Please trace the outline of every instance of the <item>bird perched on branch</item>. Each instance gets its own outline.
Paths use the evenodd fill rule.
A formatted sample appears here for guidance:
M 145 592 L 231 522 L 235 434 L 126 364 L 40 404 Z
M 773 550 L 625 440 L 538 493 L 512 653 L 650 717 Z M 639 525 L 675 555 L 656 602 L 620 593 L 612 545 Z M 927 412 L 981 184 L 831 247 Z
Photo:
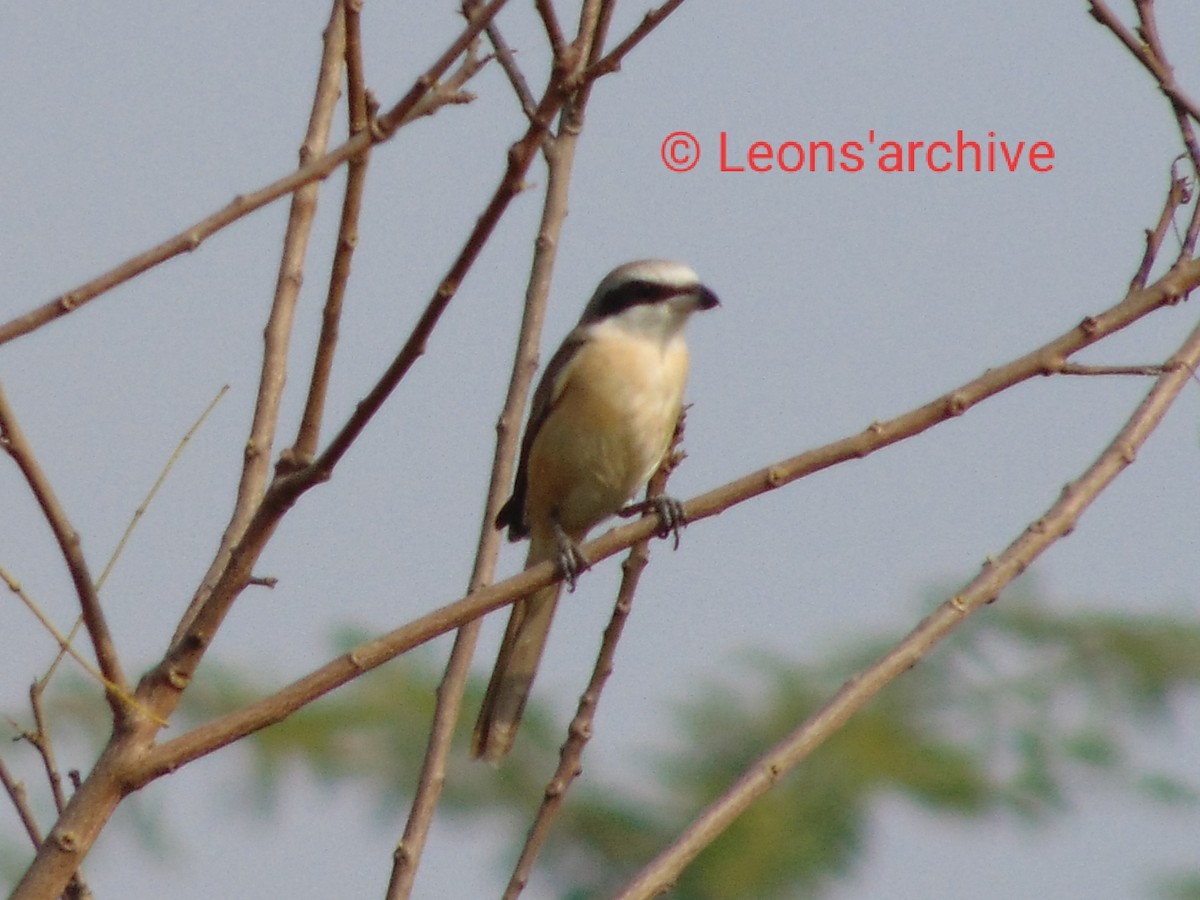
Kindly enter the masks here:
M 650 258 L 622 265 L 603 278 L 578 322 L 551 359 L 533 396 L 512 495 L 497 514 L 496 527 L 507 528 L 510 541 L 530 537 L 526 568 L 554 559 L 568 584 L 589 565 L 578 546 L 592 527 L 622 509 L 664 461 L 680 414 L 689 362 L 683 329 L 692 313 L 717 307 L 719 301 L 688 266 L 675 262 Z M 474 731 L 471 753 L 497 764 L 510 750 L 543 650 L 561 589 L 560 581 L 515 602 Z M 650 501 L 667 529 L 683 525 L 680 504 L 661 496 Z

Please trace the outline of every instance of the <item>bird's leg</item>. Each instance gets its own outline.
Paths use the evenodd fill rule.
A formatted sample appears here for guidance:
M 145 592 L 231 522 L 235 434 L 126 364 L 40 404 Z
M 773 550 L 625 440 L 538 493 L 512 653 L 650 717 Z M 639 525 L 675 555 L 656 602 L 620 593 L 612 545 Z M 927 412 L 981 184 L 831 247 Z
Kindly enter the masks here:
M 558 523 L 553 522 L 554 534 L 557 546 L 557 564 L 569 591 L 573 592 L 576 585 L 577 577 L 591 567 L 591 562 L 582 551 L 576 541 L 569 536 Z
M 637 515 L 643 515 L 652 512 L 659 517 L 659 528 L 655 535 L 661 538 L 665 538 L 670 535 L 674 535 L 674 548 L 678 549 L 681 531 L 686 527 L 687 521 L 682 502 L 666 495 L 659 494 L 637 503 L 631 504 L 618 511 L 618 515 L 628 518 Z

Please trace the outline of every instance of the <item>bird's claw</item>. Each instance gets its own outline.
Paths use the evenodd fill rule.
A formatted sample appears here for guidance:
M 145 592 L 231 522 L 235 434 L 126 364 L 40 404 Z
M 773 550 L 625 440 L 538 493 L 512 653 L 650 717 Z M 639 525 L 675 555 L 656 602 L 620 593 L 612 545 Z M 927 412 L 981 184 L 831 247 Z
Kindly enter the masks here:
M 653 512 L 659 518 L 659 527 L 655 534 L 659 539 L 674 535 L 674 549 L 678 549 L 680 541 L 680 532 L 688 525 L 682 502 L 669 496 L 660 494 L 648 498 L 640 503 L 632 504 L 619 511 L 619 515 L 626 517 Z
M 556 523 L 554 527 L 557 550 L 557 561 L 559 569 L 570 593 L 575 590 L 578 576 L 590 568 L 591 563 L 575 541 Z

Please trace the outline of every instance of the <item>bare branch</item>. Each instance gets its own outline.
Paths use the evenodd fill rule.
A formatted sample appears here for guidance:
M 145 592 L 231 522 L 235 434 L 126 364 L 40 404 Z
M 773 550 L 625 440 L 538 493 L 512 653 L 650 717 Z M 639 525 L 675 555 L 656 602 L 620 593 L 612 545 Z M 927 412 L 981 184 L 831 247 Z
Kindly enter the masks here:
M 372 130 L 374 141 L 386 140 L 402 125 L 413 119 L 412 111 L 460 55 L 467 51 L 480 33 L 505 4 L 508 0 L 492 0 L 468 18 L 467 28 L 394 107 L 374 123 Z
M 358 236 L 357 229 L 370 146 L 361 155 L 350 159 L 337 248 L 333 264 L 310 388 L 297 438 L 293 446 L 282 452 L 276 471 L 276 475 L 289 475 L 311 464 L 316 451 L 336 344 L 345 289 Z M 445 82 L 435 85 L 399 123 L 403 125 L 419 117 L 431 115 L 443 104 L 469 102 L 474 96 L 461 91 L 462 86 L 480 70 L 487 60 L 478 57 L 471 42 L 460 66 Z M 358 19 L 356 15 L 347 17 L 347 23 L 355 28 L 353 45 L 348 40 L 347 55 L 350 77 L 350 130 L 352 135 L 367 131 L 376 112 L 374 104 L 362 84 L 361 48 L 358 44 Z
M 1158 82 L 1161 89 L 1173 105 L 1181 109 L 1195 121 L 1200 122 L 1200 106 L 1182 91 L 1175 80 L 1172 68 L 1145 42 L 1137 37 L 1112 11 L 1104 0 L 1090 0 L 1090 14 L 1100 23 L 1111 30 L 1130 52 Z M 1138 3 L 1139 12 L 1143 14 L 1150 4 Z
M 1066 358 L 1163 306 L 1177 303 L 1200 284 L 1200 261 L 1194 260 L 1179 264 L 1145 290 L 1130 291 L 1121 302 L 1096 316 L 1086 317 L 1079 325 L 1032 352 L 996 368 L 925 405 L 891 420 L 873 423 L 861 433 L 806 452 L 751 474 L 689 502 L 685 508 L 690 522 L 721 512 L 730 502 L 775 489 L 781 485 L 851 458 L 862 458 L 881 448 L 924 431 L 941 421 L 958 416 L 981 401 L 1032 377 L 1056 372 Z
M 556 60 L 560 59 L 565 49 L 565 39 L 551 0 L 535 0 L 535 7 L 541 19 L 553 54 Z
M 494 19 L 485 27 L 485 32 L 494 51 L 497 60 L 513 88 L 523 112 L 528 119 L 533 118 L 537 105 L 537 101 L 516 61 L 514 53 L 500 31 Z M 462 8 L 463 16 L 469 20 L 475 12 L 482 4 L 482 0 L 464 0 Z
M 415 646 L 546 585 L 558 578 L 553 563 L 545 563 L 434 611 L 394 631 L 364 643 L 271 696 L 131 758 L 117 746 L 109 747 L 70 805 L 89 810 L 91 817 L 85 820 L 64 815 L 55 830 L 80 823 L 80 831 L 69 830 L 71 841 L 51 839 L 39 855 L 50 852 L 46 873 L 31 867 L 14 898 L 39 896 L 32 891 L 73 869 L 94 837 L 96 819 L 109 815 L 119 796 L 212 751 L 282 719 L 313 700 Z M 1055 360 L 1088 346 L 1162 306 L 1177 302 L 1200 283 L 1200 260 L 1179 265 L 1145 290 L 1132 292 L 1118 304 L 1030 354 L 992 371 L 935 401 L 886 423 L 877 423 L 860 434 L 793 457 L 694 498 L 684 506 L 687 519 L 694 522 L 838 462 L 859 458 L 956 416 L 977 403 L 1017 383 L 1044 373 Z M 655 518 L 649 518 L 608 532 L 582 548 L 590 560 L 598 562 L 659 530 Z M 187 681 L 184 675 L 171 688 L 178 692 Z M 154 677 L 168 678 L 174 675 L 169 667 Z M 245 552 L 251 556 L 258 548 L 249 546 Z
M 142 707 L 128 690 L 112 683 L 90 662 L 75 649 L 71 642 L 71 635 L 64 635 L 53 623 L 43 610 L 28 595 L 18 580 L 4 567 L 0 565 L 0 579 L 34 616 L 42 626 L 56 641 L 60 649 L 59 655 L 46 675 L 34 683 L 39 693 L 45 688 L 50 674 L 64 655 L 68 655 L 74 660 L 109 693 L 120 698 L 123 703 L 137 706 L 144 713 L 150 712 Z
M 581 78 L 586 82 L 591 82 L 604 75 L 619 70 L 622 60 L 635 47 L 656 27 L 682 4 L 685 0 L 669 0 L 659 7 L 647 13 L 638 26 L 607 55 L 591 63 Z
M 1162 365 L 1128 366 L 1112 366 L 1065 363 L 1057 369 L 1056 374 L 1086 376 L 1127 375 L 1140 376 L 1160 376 L 1164 370 Z
M 31 686 L 29 693 L 36 731 L 23 731 L 21 737 L 33 746 L 41 758 L 51 789 L 56 808 L 61 816 L 67 802 L 63 791 L 61 774 L 54 753 L 50 734 L 46 725 L 41 701 L 43 690 L 39 682 L 35 681 Z M 67 886 L 63 893 L 64 900 L 84 900 L 93 896 L 86 884 L 81 870 L 77 868 L 72 872 Z M 72 784 L 77 787 L 76 779 L 72 777 Z
M 122 798 L 132 789 L 128 774 L 144 756 L 163 720 L 169 717 L 234 598 L 254 578 L 252 568 L 285 512 L 306 488 L 328 476 L 333 464 L 349 445 L 348 441 L 326 460 L 327 467 L 311 466 L 296 476 L 277 479 L 257 507 L 214 581 L 206 580 L 198 595 L 209 595 L 163 660 L 140 681 L 137 698 L 155 714 L 134 722 L 129 729 L 116 729 L 92 770 L 62 814 L 12 895 L 17 900 L 61 894 Z M 321 159 L 349 159 L 367 145 L 389 138 L 442 75 L 506 1 L 492 0 L 400 102 L 362 136 L 348 140 L 339 153 L 328 154 Z M 444 281 L 431 304 L 432 314 L 419 322 L 412 345 L 401 352 L 403 370 L 419 354 L 421 343 L 454 291 L 450 281 Z M 507 198 L 489 207 L 471 239 L 486 238 L 507 203 Z M 455 288 L 480 247 L 471 243 L 453 270 Z M 512 193 L 520 188 L 520 153 L 512 153 L 506 180 Z M 314 179 L 300 175 L 287 182 L 293 189 Z M 557 99 L 541 112 L 548 123 L 556 108 Z M 361 429 L 373 410 L 358 421 Z
M 641 871 L 619 896 L 620 900 L 641 900 L 659 895 L 675 881 L 684 867 L 732 823 L 755 800 L 771 788 L 894 679 L 907 671 L 972 613 L 991 602 L 1051 544 L 1070 533 L 1093 500 L 1128 466 L 1200 363 L 1200 327 L 1196 328 L 1165 367 L 1165 371 L 1118 435 L 1079 479 L 1068 485 L 1046 514 L 1031 524 L 998 558 L 986 562 L 981 572 L 961 592 L 944 602 L 883 658 L 845 684 L 832 701 L 757 760 L 727 792 L 702 812 L 675 842 Z
M 488 63 L 492 57 L 478 55 L 478 41 L 474 40 L 469 43 L 459 67 L 443 81 L 433 85 L 427 93 L 400 119 L 397 127 L 401 127 L 419 118 L 429 116 L 438 111 L 442 106 L 467 104 L 475 100 L 475 95 L 462 89 L 464 85 Z
M 1157 81 L 1161 90 L 1170 102 L 1196 178 L 1200 180 L 1200 142 L 1197 138 L 1193 122 L 1200 122 L 1200 106 L 1181 89 L 1175 79 L 1174 70 L 1167 59 L 1159 34 L 1152 0 L 1134 0 L 1140 20 L 1136 35 L 1115 15 L 1104 0 L 1091 0 L 1090 14 L 1116 36 Z M 1182 244 L 1178 260 L 1190 258 L 1195 251 L 1200 234 L 1200 203 L 1193 207 L 1191 219 Z
M 361 38 L 361 13 L 363 0 L 343 0 L 343 12 L 345 19 L 345 62 L 347 73 L 348 109 L 350 135 L 366 130 L 369 123 L 368 104 L 368 92 L 366 86 Z
M 326 480 L 336 465 L 424 350 L 427 339 L 514 196 L 525 187 L 524 175 L 561 102 L 549 94 L 539 106 L 538 114 L 522 138 L 510 149 L 507 169 L 487 206 L 452 265 L 426 306 L 411 334 L 388 368 L 372 389 L 358 404 L 355 411 L 312 465 L 290 477 L 297 481 L 298 492 L 317 482 Z
M 163 242 L 133 257 L 111 270 L 0 326 L 0 345 L 25 334 L 77 309 L 113 288 L 178 255 L 195 250 L 204 240 L 233 222 L 306 185 L 326 178 L 343 163 L 360 154 L 369 145 L 389 140 L 400 126 L 411 120 L 412 111 L 507 0 L 492 0 L 474 18 L 457 40 L 417 81 L 413 88 L 367 133 L 353 137 L 337 148 L 257 191 L 236 197 L 226 206 Z
M 13 458 L 29 485 L 58 543 L 78 597 L 82 614 L 106 687 L 106 696 L 118 723 L 125 718 L 125 705 L 121 697 L 129 695 L 129 688 L 91 576 L 83 553 L 79 536 L 72 525 L 23 433 L 9 404 L 2 386 L 0 386 L 0 446 Z
M 557 578 L 550 562 L 490 587 L 497 537 L 484 521 L 469 596 L 362 645 L 259 702 L 155 747 L 154 742 L 233 603 L 247 585 L 267 582 L 252 571 L 286 511 L 311 487 L 326 479 L 425 349 L 425 343 L 513 197 L 523 189 L 532 158 L 544 148 L 554 181 L 554 152 L 577 133 L 592 82 L 619 67 L 625 54 L 683 1 L 672 0 L 654 10 L 607 56 L 602 51 L 615 0 L 584 0 L 577 39 L 566 45 L 551 0 L 535 0 L 554 54 L 554 68 L 545 96 L 536 104 L 515 63 L 506 71 L 530 122 L 524 136 L 511 148 L 504 174 L 485 210 L 394 359 L 322 453 L 318 451 L 326 390 L 358 219 L 362 182 L 352 187 L 371 147 L 417 116 L 469 99 L 462 86 L 488 60 L 476 57 L 478 35 L 487 29 L 502 63 L 514 61 L 492 19 L 505 0 L 484 4 L 462 1 L 469 26 L 394 108 L 377 119 L 369 108 L 357 42 L 359 0 L 336 0 L 326 35 L 326 66 L 348 65 L 351 138 L 328 154 L 319 129 L 311 129 L 299 170 L 248 198 L 240 199 L 187 231 L 82 287 L 96 292 L 67 295 L 0 328 L 0 344 L 51 320 L 167 258 L 194 248 L 215 230 L 284 193 L 296 193 L 270 322 L 255 420 L 237 506 L 216 558 L 166 656 L 139 684 L 137 699 L 146 715 L 129 717 L 128 728 L 114 734 L 91 775 L 79 785 L 14 896 L 21 898 L 61 893 L 120 799 L 158 776 L 283 717 L 323 694 L 435 635 L 462 628 L 441 687 L 423 775 L 393 873 L 399 897 L 408 895 L 445 775 L 445 761 L 478 628 L 471 620 Z M 933 426 L 1034 375 L 1149 374 L 1158 367 L 1078 365 L 1067 361 L 1078 350 L 1187 295 L 1200 281 L 1200 262 L 1183 258 L 1157 283 L 1144 288 L 1176 209 L 1187 201 L 1185 182 L 1175 177 L 1162 218 L 1147 236 L 1146 254 L 1125 300 L 1042 347 L 892 421 L 875 423 L 862 433 L 780 462 L 694 499 L 685 507 L 689 518 L 700 519 L 836 463 L 861 457 Z M 316 184 L 343 162 L 350 162 L 342 225 L 306 411 L 293 451 L 267 483 L 294 308 Z M 949 604 L 946 629 L 1001 590 L 1014 571 L 1067 531 L 1090 501 L 1129 461 L 1178 390 L 1144 407 L 1140 422 L 1097 481 L 1076 481 L 1053 509 Z M 503 414 L 519 411 L 513 423 L 501 419 L 488 507 L 489 517 L 505 491 L 536 343 L 520 349 L 512 384 L 525 386 Z M 1171 81 L 1152 71 L 1172 103 L 1195 167 L 1200 159 L 1189 136 L 1194 114 L 1173 95 L 1174 78 L 1157 39 L 1150 0 L 1136 0 L 1149 57 Z M 584 697 L 550 793 L 557 798 L 577 771 L 594 695 Z M 658 530 L 653 517 L 608 533 L 585 548 L 596 562 Z M 529 286 L 530 302 L 547 287 L 559 230 L 542 227 Z M 1156 391 L 1194 361 L 1190 343 L 1160 376 Z M 313 118 L 332 110 L 338 77 L 323 80 Z M 530 836 L 530 863 L 553 815 L 554 799 Z M 1187 258 L 1200 230 L 1199 204 L 1184 243 Z M 552 191 L 567 184 L 569 160 L 559 185 L 548 185 L 543 225 L 550 219 Z M 607 675 L 606 642 L 595 678 Z M 338 27 L 345 28 L 343 53 L 335 54 Z M 551 137 L 551 123 L 559 116 L 558 134 Z M 525 862 L 513 882 L 524 883 Z
M 14 778 L 4 761 L 0 758 L 0 782 L 7 792 L 20 820 L 35 848 L 41 844 L 42 837 L 32 810 L 29 806 L 23 783 Z
M 187 446 L 217 404 L 229 390 L 229 385 L 223 385 L 197 419 L 179 441 L 148 492 L 137 508 L 96 582 L 96 591 L 99 593 L 137 526 Z M 71 645 L 83 621 L 80 616 L 64 638 L 54 630 L 55 637 L 60 641 L 60 651 L 40 680 L 43 687 L 48 683 L 65 655 L 69 654 L 103 683 L 103 677 L 75 652 Z M 126 696 L 130 702 L 134 702 L 132 696 Z
M 36 680 L 29 689 L 30 702 L 35 725 L 35 731 L 23 731 L 21 737 L 35 748 L 41 758 L 57 811 L 61 814 L 67 802 L 62 786 L 61 774 L 57 763 L 49 730 L 46 726 L 41 700 L 42 692 Z
M 1193 125 L 1194 109 L 1200 109 L 1179 88 L 1174 77 L 1174 69 L 1167 58 L 1165 48 L 1160 37 L 1154 9 L 1153 0 L 1135 0 L 1140 20 L 1139 32 L 1148 50 L 1159 62 L 1169 78 L 1169 82 L 1159 82 L 1171 102 L 1176 121 L 1196 178 L 1200 179 L 1200 145 Z M 1190 257 L 1195 250 L 1198 236 L 1200 236 L 1200 204 L 1193 209 L 1193 214 L 1180 250 L 1180 258 Z
M 1130 283 L 1130 289 L 1144 288 L 1152 267 L 1157 259 L 1164 239 L 1179 207 L 1191 199 L 1186 179 L 1179 177 L 1174 169 L 1180 158 L 1172 162 L 1170 184 L 1161 214 L 1155 228 L 1146 231 L 1146 246 L 1141 263 Z
M 1200 260 L 1180 265 L 1143 291 L 1132 292 L 1119 303 L 1031 353 L 996 368 L 933 401 L 886 422 L 876 422 L 862 432 L 781 461 L 695 497 L 684 504 L 685 519 L 692 523 L 716 515 L 732 506 L 839 463 L 861 458 L 962 414 L 971 407 L 1019 383 L 1046 373 L 1056 361 L 1125 327 L 1157 308 L 1174 303 L 1200 284 Z M 333 689 L 419 645 L 560 579 L 553 562 L 546 562 L 452 602 L 379 637 L 363 643 L 270 696 L 199 727 L 151 750 L 128 777 L 139 785 L 282 719 Z M 594 564 L 659 531 L 660 526 L 655 516 L 613 529 L 580 548 Z
M 310 463 L 316 451 L 339 330 L 341 313 L 353 255 L 358 242 L 358 223 L 370 150 L 369 146 L 349 161 L 336 250 L 332 265 L 318 344 L 307 398 L 294 446 L 282 452 L 276 473 L 293 471 Z M 345 59 L 347 71 L 349 132 L 352 138 L 367 132 L 374 110 L 370 109 L 364 78 L 360 26 L 361 0 L 346 0 L 345 5 Z
M 139 697 L 165 717 L 169 715 L 234 600 L 252 577 L 252 568 L 282 517 L 306 490 L 328 479 L 336 465 L 422 353 L 428 337 L 512 199 L 524 187 L 524 175 L 562 100 L 556 92 L 549 92 L 524 137 L 510 149 L 507 169 L 462 249 L 394 360 L 320 456 L 303 470 L 277 478 L 258 505 L 239 540 L 232 547 L 211 591 L 202 589 L 195 614 L 185 624 L 166 656 L 139 684 Z M 495 0 L 484 11 L 496 8 L 503 0 Z
M 496 58 L 514 90 L 522 110 L 528 119 L 536 112 L 536 100 L 527 82 L 516 61 L 515 54 L 504 38 L 495 22 L 489 24 L 486 33 L 495 53 Z
M 264 348 L 258 391 L 250 432 L 243 454 L 243 465 L 233 512 L 204 581 L 179 622 L 173 641 L 183 634 L 206 596 L 204 586 L 221 571 L 260 503 L 270 469 L 271 456 L 286 377 L 291 334 L 312 223 L 315 216 L 319 182 L 311 182 L 293 192 L 273 301 L 264 333 Z M 300 167 L 324 154 L 332 122 L 334 108 L 340 94 L 341 75 L 345 56 L 345 24 L 341 0 L 335 0 L 324 36 L 323 54 L 307 132 L 300 150 Z

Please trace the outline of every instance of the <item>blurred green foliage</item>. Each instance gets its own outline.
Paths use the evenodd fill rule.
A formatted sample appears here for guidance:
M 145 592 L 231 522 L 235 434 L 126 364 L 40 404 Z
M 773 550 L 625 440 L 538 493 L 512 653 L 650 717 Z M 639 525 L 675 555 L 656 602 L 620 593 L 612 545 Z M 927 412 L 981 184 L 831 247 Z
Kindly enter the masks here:
M 1072 792 L 1097 776 L 1132 789 L 1153 802 L 1196 802 L 1196 788 L 1165 772 L 1143 771 L 1131 762 L 1135 739 L 1149 726 L 1169 723 L 1174 705 L 1200 688 L 1200 624 L 1172 619 L 1099 613 L 1057 615 L 1031 596 L 1027 585 L 977 616 L 894 683 L 748 811 L 686 870 L 670 896 L 690 900 L 811 896 L 860 862 L 874 801 L 897 795 L 942 814 L 978 818 L 1004 811 L 1034 823 L 1062 810 Z M 753 760 L 822 706 L 844 681 L 885 651 L 894 638 L 865 640 L 810 663 L 756 655 L 739 660 L 737 683 L 699 684 L 677 712 L 671 752 L 646 764 L 655 793 L 582 779 L 574 785 L 541 860 L 542 872 L 570 900 L 607 896 L 672 840 L 696 813 L 724 791 Z M 304 772 L 329 785 L 365 784 L 391 819 L 416 784 L 443 660 L 419 650 L 356 681 L 239 745 L 249 754 L 252 807 L 269 814 L 289 772 Z M 447 813 L 494 816 L 511 826 L 515 852 L 555 765 L 565 727 L 532 700 L 514 754 L 499 770 L 467 760 L 467 735 L 483 689 L 482 672 L 468 692 L 442 804 Z M 242 706 L 272 690 L 253 674 L 206 663 L 178 715 L 174 731 Z M 91 684 L 63 682 L 55 697 L 54 718 L 104 725 L 104 706 Z M 1200 872 L 1163 878 L 1157 893 L 1172 900 L 1200 899 Z M 346 632 L 335 643 L 347 649 L 364 636 Z

